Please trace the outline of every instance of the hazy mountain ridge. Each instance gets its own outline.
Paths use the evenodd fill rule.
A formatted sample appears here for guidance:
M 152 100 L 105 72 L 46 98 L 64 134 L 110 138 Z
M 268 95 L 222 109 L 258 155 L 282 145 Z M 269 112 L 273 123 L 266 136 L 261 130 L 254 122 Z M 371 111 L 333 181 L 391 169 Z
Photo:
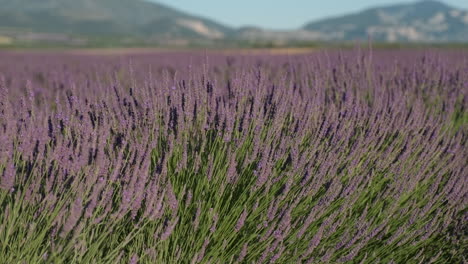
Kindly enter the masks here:
M 42 38 L 47 39 L 69 41 L 71 35 L 75 38 L 94 36 L 125 38 L 138 38 L 148 40 L 174 39 L 181 40 L 199 39 L 211 40 L 272 41 L 279 43 L 287 43 L 291 41 L 348 41 L 371 38 L 379 42 L 468 42 L 468 11 L 449 6 L 437 1 L 430 0 L 368 9 L 360 12 L 308 23 L 303 28 L 292 30 L 267 30 L 257 27 L 246 27 L 235 29 L 210 20 L 181 12 L 166 6 L 144 0 L 0 0 L 0 36 L 12 36 L 17 39 L 33 40 Z
M 319 34 L 323 34 L 326 38 L 325 40 L 333 40 L 340 41 L 344 40 L 365 39 L 369 36 L 374 40 L 388 42 L 464 42 L 468 41 L 468 11 L 452 7 L 437 1 L 423 1 L 407 4 L 402 4 L 368 9 L 358 13 L 323 20 L 306 24 L 304 27 L 305 30 Z M 334 32 L 328 36 L 326 32 Z
M 49 33 L 56 33 L 80 35 L 110 35 L 156 37 L 186 37 L 215 38 L 222 38 L 231 33 L 232 29 L 210 20 L 193 16 L 159 4 L 142 0 L 17 0 L 0 0 L 0 27 L 12 30 L 16 29 L 25 31 Z

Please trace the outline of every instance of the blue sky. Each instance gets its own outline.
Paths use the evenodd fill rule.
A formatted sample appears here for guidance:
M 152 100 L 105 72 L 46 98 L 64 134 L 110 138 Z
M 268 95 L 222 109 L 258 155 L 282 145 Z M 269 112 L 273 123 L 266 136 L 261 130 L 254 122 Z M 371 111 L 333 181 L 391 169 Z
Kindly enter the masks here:
M 359 11 L 366 8 L 397 3 L 406 3 L 411 1 L 393 0 L 149 0 L 164 4 L 192 14 L 199 15 L 210 18 L 227 25 L 236 27 L 248 25 L 255 25 L 271 29 L 285 29 L 298 28 L 307 22 L 331 16 L 340 15 L 346 13 Z M 455 7 L 468 9 L 468 0 L 445 0 L 444 2 Z

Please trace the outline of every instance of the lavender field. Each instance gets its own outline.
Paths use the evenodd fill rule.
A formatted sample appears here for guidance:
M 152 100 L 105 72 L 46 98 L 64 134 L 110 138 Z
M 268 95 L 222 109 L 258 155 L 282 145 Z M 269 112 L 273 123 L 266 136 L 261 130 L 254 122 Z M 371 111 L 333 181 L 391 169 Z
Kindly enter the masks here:
M 110 56 L 46 53 L 0 53 L 0 263 L 333 263 L 467 263 L 468 239 L 468 148 L 468 52 L 438 50 L 376 51 L 357 49 L 342 51 L 319 51 L 310 54 L 284 55 L 235 55 L 188 52 Z

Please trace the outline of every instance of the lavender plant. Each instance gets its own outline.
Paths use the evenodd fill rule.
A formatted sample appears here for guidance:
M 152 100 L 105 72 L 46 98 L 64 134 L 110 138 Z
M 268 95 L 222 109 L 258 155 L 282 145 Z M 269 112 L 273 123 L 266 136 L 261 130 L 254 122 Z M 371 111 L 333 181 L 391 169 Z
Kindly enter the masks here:
M 0 263 L 466 263 L 467 237 L 467 133 L 468 53 L 453 51 L 362 51 L 356 50 L 292 56 L 230 56 L 219 54 L 180 53 L 113 57 L 46 54 L 0 53 Z

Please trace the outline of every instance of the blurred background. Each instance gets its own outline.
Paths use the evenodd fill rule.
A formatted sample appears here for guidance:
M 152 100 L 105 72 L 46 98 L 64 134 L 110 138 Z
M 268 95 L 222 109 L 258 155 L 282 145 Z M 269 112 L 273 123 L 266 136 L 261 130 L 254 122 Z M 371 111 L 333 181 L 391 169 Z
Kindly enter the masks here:
M 0 0 L 0 48 L 12 49 L 17 48 L 160 48 L 164 49 L 191 48 L 235 49 L 244 48 L 311 48 L 325 46 L 354 46 L 356 42 L 367 42 L 369 38 L 375 45 L 384 47 L 417 46 L 468 46 L 468 0 L 425 1 L 359 0 L 330 0 L 326 1 L 310 0 L 277 1 L 265 0 L 244 0 L 228 1 L 206 0 L 201 1 L 185 0 Z

